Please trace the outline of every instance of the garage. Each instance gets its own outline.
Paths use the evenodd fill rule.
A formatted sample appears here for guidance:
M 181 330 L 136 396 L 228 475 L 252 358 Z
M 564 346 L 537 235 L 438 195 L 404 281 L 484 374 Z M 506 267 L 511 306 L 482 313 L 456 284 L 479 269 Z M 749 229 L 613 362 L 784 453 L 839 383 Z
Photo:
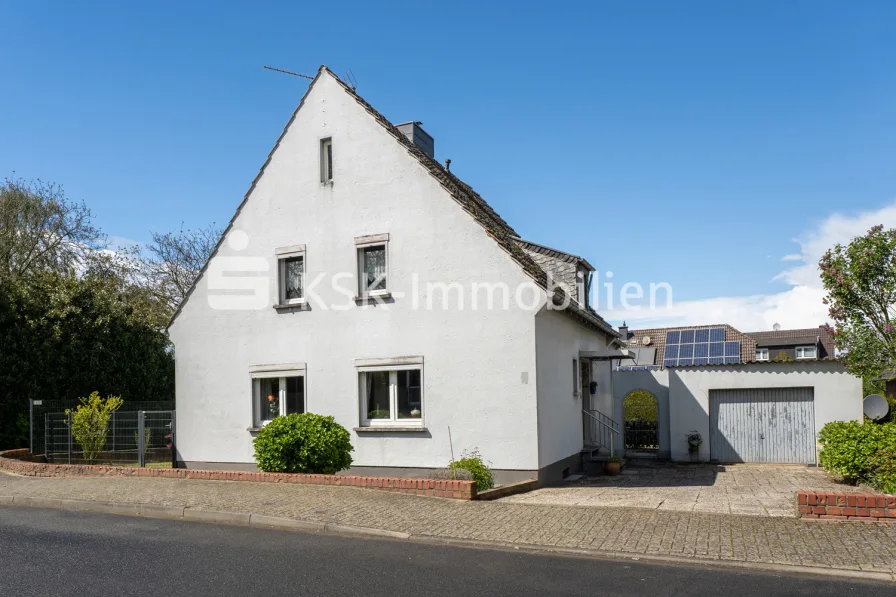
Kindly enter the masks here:
M 811 464 L 816 463 L 815 446 L 814 392 L 812 387 L 793 388 L 731 389 L 709 390 L 710 430 L 710 459 L 719 462 L 737 462 Z

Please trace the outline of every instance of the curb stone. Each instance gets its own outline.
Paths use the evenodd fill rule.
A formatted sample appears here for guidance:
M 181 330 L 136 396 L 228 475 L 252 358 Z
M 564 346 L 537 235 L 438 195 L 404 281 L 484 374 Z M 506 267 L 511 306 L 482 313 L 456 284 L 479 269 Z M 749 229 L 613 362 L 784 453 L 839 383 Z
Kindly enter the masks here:
M 70 510 L 119 515 L 260 527 L 285 530 L 300 530 L 403 540 L 426 544 L 562 555 L 621 561 L 642 561 L 689 566 L 714 567 L 805 575 L 811 575 L 864 580 L 896 582 L 896 575 L 882 572 L 751 562 L 694 557 L 665 556 L 530 544 L 520 544 L 419 535 L 379 529 L 244 513 L 203 510 L 185 507 L 172 507 L 133 503 L 89 501 L 0 495 L 0 505 Z

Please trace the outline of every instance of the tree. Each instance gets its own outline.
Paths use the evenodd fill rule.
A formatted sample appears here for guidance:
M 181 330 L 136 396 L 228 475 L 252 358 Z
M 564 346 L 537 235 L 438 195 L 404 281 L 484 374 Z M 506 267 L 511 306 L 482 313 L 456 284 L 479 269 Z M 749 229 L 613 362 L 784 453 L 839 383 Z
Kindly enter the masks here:
M 214 250 L 222 232 L 213 225 L 193 230 L 181 228 L 178 232 L 152 233 L 152 241 L 148 246 L 142 260 L 146 280 L 153 293 L 173 311 L 180 305 L 190 288 Z
M 847 246 L 839 244 L 827 251 L 820 261 L 821 279 L 827 294 L 824 301 L 829 307 L 829 314 L 834 323 L 831 333 L 848 371 L 863 378 L 876 376 L 896 363 L 896 325 L 894 321 L 896 298 L 896 229 L 885 230 L 881 225 L 871 228 L 866 235 L 854 238 Z
M 27 445 L 29 399 L 73 400 L 97 390 L 102 395 L 120 396 L 126 400 L 153 401 L 172 400 L 174 396 L 174 357 L 163 327 L 169 313 L 146 289 L 119 277 L 111 266 L 105 270 L 90 269 L 79 277 L 47 271 L 0 285 L 0 449 Z
M 73 202 L 67 199 L 61 187 L 52 183 L 26 182 L 20 179 L 6 179 L 0 187 L 0 280 L 9 280 L 47 270 L 72 273 L 80 267 L 90 254 L 105 247 L 106 239 L 102 232 L 92 224 L 92 215 L 84 203 Z

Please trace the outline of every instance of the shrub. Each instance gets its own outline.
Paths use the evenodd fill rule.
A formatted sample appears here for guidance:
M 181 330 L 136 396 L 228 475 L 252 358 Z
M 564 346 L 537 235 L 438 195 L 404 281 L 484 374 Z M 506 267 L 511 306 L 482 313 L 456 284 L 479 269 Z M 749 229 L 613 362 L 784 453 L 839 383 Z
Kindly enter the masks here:
M 853 421 L 851 422 L 832 422 L 825 425 L 819 434 L 819 442 L 824 446 L 820 454 L 820 463 L 826 471 L 840 475 L 849 482 L 867 481 L 876 485 L 881 482 L 886 483 L 886 479 L 881 481 L 878 477 L 896 474 L 891 458 L 887 458 L 886 454 L 896 454 L 896 424 L 865 424 Z
M 639 389 L 633 391 L 626 396 L 623 401 L 624 421 L 644 421 L 654 423 L 658 422 L 658 406 L 657 399 L 648 391 Z
M 449 465 L 449 470 L 460 469 L 469 471 L 476 482 L 476 487 L 477 491 L 484 491 L 490 489 L 494 486 L 494 479 L 490 468 L 486 465 L 477 449 L 473 449 L 471 452 L 464 451 L 461 456 L 461 460 L 452 461 Z
M 318 474 L 334 474 L 349 467 L 352 463 L 350 437 L 349 432 L 335 421 L 332 416 L 323 416 L 309 413 L 276 417 L 261 430 L 254 442 L 256 463 L 261 471 L 268 472 Z
M 432 471 L 427 477 L 431 479 L 442 480 L 460 480 L 469 481 L 473 480 L 473 475 L 469 470 L 455 467 L 457 468 L 443 468 Z
M 101 398 L 98 392 L 92 392 L 88 398 L 80 398 L 81 403 L 77 406 L 75 412 L 70 409 L 65 410 L 66 415 L 71 414 L 71 432 L 76 442 L 81 446 L 84 459 L 88 462 L 94 462 L 105 447 L 108 430 L 108 426 L 112 413 L 120 407 L 123 401 L 119 396 L 110 396 L 105 399 Z

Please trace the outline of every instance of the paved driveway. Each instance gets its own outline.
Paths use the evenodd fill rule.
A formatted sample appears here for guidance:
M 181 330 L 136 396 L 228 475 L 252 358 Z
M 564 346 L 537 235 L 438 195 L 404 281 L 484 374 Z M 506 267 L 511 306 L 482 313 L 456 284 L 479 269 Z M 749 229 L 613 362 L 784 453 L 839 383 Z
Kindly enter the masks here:
M 504 498 L 505 502 L 572 506 L 627 507 L 677 511 L 784 517 L 795 517 L 795 492 L 799 490 L 861 491 L 857 488 L 835 483 L 822 469 L 797 466 L 758 465 L 680 465 L 668 464 L 652 466 L 627 466 L 621 475 L 588 477 L 558 486 L 540 489 L 526 494 Z

